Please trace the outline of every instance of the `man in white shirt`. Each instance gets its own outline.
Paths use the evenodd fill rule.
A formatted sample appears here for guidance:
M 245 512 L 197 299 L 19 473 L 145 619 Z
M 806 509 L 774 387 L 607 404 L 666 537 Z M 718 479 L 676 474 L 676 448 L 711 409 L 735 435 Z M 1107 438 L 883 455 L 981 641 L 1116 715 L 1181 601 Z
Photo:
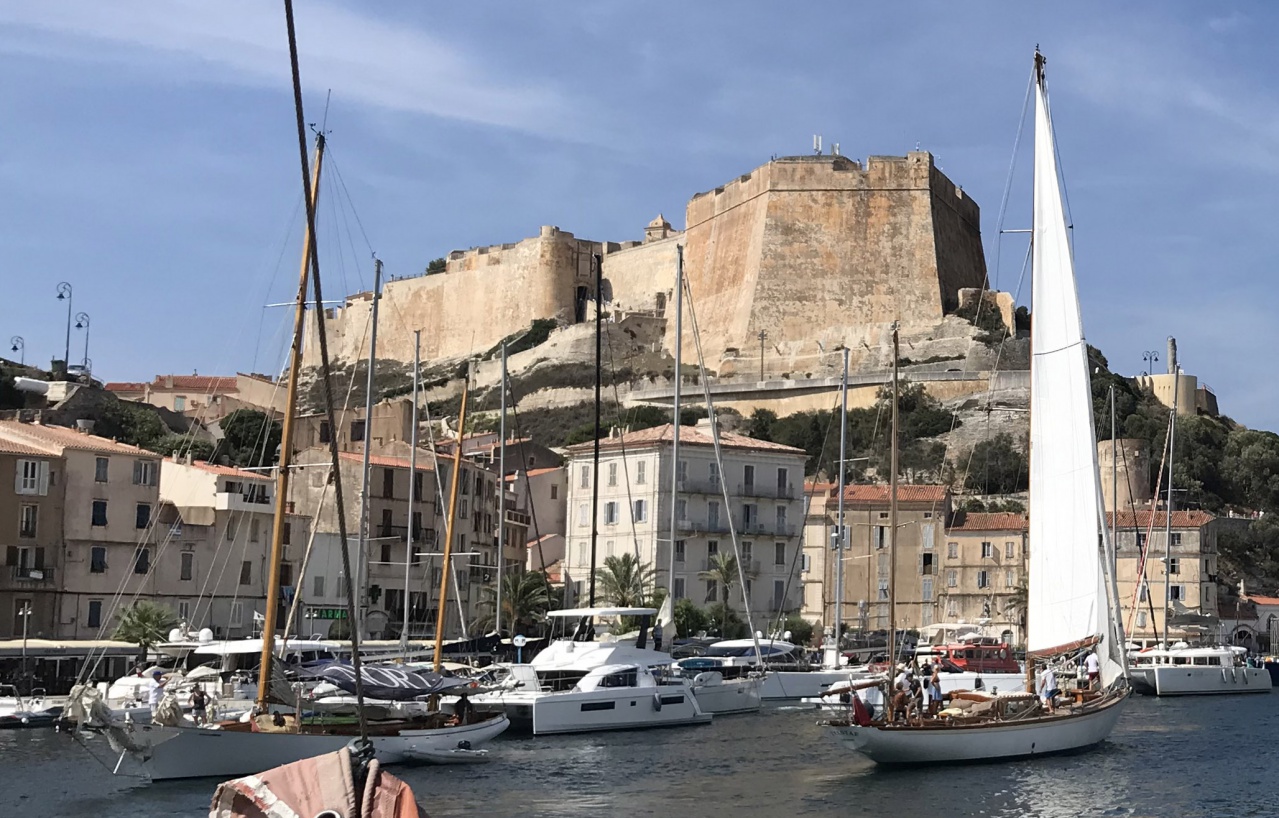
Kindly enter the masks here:
M 1084 663 L 1088 681 L 1089 689 L 1096 690 L 1099 688 L 1099 659 L 1095 651 L 1087 654 Z
M 155 670 L 152 675 L 155 684 L 150 688 L 148 700 L 151 711 L 154 716 L 166 692 L 166 681 L 163 674 L 160 670 Z
M 1054 704 L 1055 698 L 1060 692 L 1057 683 L 1055 672 L 1051 666 L 1046 666 L 1040 675 L 1038 689 L 1041 700 L 1049 713 L 1054 712 L 1055 708 Z

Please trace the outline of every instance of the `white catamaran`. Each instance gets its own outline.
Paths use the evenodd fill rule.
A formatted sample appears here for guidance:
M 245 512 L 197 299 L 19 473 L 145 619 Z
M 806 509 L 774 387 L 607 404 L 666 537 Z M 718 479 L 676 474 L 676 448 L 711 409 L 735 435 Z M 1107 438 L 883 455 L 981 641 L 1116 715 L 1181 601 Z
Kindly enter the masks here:
M 874 720 L 860 707 L 850 719 L 830 722 L 836 736 L 848 746 L 879 763 L 914 764 L 1009 759 L 1081 749 L 1103 742 L 1113 729 L 1127 694 L 1121 629 L 1113 583 L 1113 554 L 1101 512 L 1101 498 L 1087 353 L 1060 186 L 1042 55 L 1036 50 L 1034 79 L 1036 94 L 1034 189 L 1032 353 L 1029 592 L 1027 634 L 1030 663 L 1074 662 L 1082 651 L 1095 650 L 1101 668 L 1095 689 L 1075 692 L 1070 702 L 1046 709 L 1031 692 L 991 696 L 963 694 L 981 706 L 955 710 L 941 717 L 894 722 L 891 714 Z

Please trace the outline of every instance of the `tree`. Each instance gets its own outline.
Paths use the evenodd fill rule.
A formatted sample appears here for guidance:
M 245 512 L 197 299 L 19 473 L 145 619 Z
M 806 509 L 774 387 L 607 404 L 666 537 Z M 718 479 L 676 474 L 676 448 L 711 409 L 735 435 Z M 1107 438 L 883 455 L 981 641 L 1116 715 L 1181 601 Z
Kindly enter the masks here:
M 740 639 L 750 637 L 750 630 L 733 608 L 724 602 L 717 602 L 707 607 L 706 614 L 709 623 L 720 622 L 720 636 L 724 639 Z
M 752 438 L 765 441 L 772 441 L 772 429 L 778 418 L 776 413 L 768 409 L 756 408 L 750 417 L 747 435 Z
M 1003 611 L 1010 621 L 1014 621 L 1020 624 L 1024 622 L 1024 617 L 1028 607 L 1028 586 L 1024 580 L 1014 589 L 1005 602 Z
M 1000 434 L 992 439 L 980 442 L 972 449 L 964 485 L 970 490 L 988 494 L 1010 494 L 1025 490 L 1028 486 L 1028 464 L 1026 456 L 1015 448 L 1011 437 L 1006 434 Z
M 1222 456 L 1220 470 L 1226 476 L 1226 493 L 1232 502 L 1273 513 L 1279 511 L 1279 436 L 1272 432 L 1237 429 L 1229 433 Z
M 534 571 L 507 573 L 503 580 L 502 615 L 504 628 L 519 633 L 526 633 L 534 629 L 541 621 L 551 606 L 552 590 L 543 573 Z M 484 598 L 480 604 L 488 611 L 475 624 L 486 631 L 495 627 L 496 591 L 495 586 L 483 586 L 480 591 Z
M 149 601 L 138 601 L 117 615 L 118 622 L 112 638 L 139 645 L 139 658 L 144 661 L 151 647 L 167 640 L 169 631 L 177 622 L 177 618 L 169 608 Z
M 219 460 L 225 457 L 229 464 L 242 467 L 252 467 L 269 466 L 276 462 L 276 456 L 281 438 L 280 424 L 258 410 L 238 409 L 221 419 L 220 425 L 224 438 L 218 442 L 212 457 Z
M 634 554 L 629 552 L 618 556 L 609 556 L 605 558 L 603 566 L 596 571 L 595 579 L 599 598 L 612 605 L 619 607 L 641 607 L 645 604 L 654 582 L 654 573 L 652 567 L 645 563 L 641 563 Z
M 699 572 L 699 578 L 705 581 L 714 581 L 719 590 L 722 601 L 722 610 L 719 617 L 722 625 L 722 632 L 727 633 L 729 625 L 729 616 L 733 613 L 730 602 L 732 589 L 739 580 L 739 568 L 737 559 L 735 555 L 723 552 L 717 552 L 708 562 L 708 569 L 703 571 Z M 748 579 L 753 577 L 754 571 L 744 571 L 745 575 Z
M 194 460 L 208 460 L 212 457 L 216 446 L 208 440 L 193 438 L 185 434 L 171 433 L 159 439 L 148 448 L 158 454 L 169 456 L 175 454 L 188 455 Z
M 673 614 L 677 635 L 683 638 L 693 637 L 707 629 L 710 623 L 709 619 L 705 611 L 694 604 L 687 598 L 680 598 L 674 605 Z
M 442 257 L 431 260 L 428 264 L 425 270 L 425 275 L 432 275 L 444 273 L 446 270 L 446 259 Z
M 789 631 L 791 635 L 789 641 L 796 645 L 808 645 L 812 641 L 814 630 L 813 624 L 804 619 L 797 614 L 792 614 L 783 622 L 783 632 Z

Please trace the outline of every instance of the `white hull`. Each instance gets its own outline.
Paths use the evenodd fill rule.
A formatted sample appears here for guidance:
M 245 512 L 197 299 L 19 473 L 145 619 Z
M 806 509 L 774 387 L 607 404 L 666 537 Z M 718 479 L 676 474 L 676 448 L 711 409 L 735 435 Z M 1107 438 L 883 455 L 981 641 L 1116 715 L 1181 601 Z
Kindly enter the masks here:
M 1022 691 L 1025 687 L 1025 675 L 1020 673 L 982 673 L 966 672 L 939 674 L 940 684 L 943 693 L 975 690 L 975 682 L 979 677 L 983 683 L 983 690 L 990 693 Z M 872 687 L 861 690 L 857 693 L 866 704 L 874 710 L 879 710 L 884 705 L 881 689 Z M 848 705 L 842 704 L 836 696 L 830 696 L 805 699 L 805 703 L 817 704 L 833 710 L 846 710 Z M 871 674 L 853 673 L 846 673 L 843 681 L 871 678 Z
M 701 710 L 705 713 L 716 715 L 755 712 L 761 710 L 763 680 L 757 677 L 743 677 L 743 678 L 706 684 L 693 684 L 693 693 Z
M 832 728 L 833 735 L 848 747 L 881 764 L 928 764 L 988 761 L 1026 757 L 1079 750 L 1101 743 L 1110 735 L 1120 714 L 1124 699 L 1120 698 L 1095 710 L 1040 719 L 1023 723 L 988 723 L 983 725 L 923 728 L 841 726 Z
M 486 709 L 499 705 L 516 726 L 539 735 L 637 729 L 709 723 L 713 715 L 702 710 L 689 685 L 664 685 L 657 688 L 612 688 L 583 692 L 539 692 L 517 691 L 488 694 L 471 698 L 477 708 Z
M 1173 665 L 1160 665 L 1131 668 L 1130 673 L 1134 689 L 1142 693 L 1163 696 L 1244 694 L 1265 694 L 1271 692 L 1272 684 L 1269 674 L 1264 668 Z
M 775 701 L 798 700 L 806 698 L 817 697 L 833 684 L 848 681 L 851 672 L 844 670 L 818 670 L 816 671 L 770 671 L 765 675 L 760 697 L 765 701 Z
M 137 728 L 132 737 L 135 742 L 151 744 L 150 757 L 141 763 L 149 779 L 160 780 L 206 777 L 231 778 L 257 773 L 279 766 L 341 749 L 354 739 L 349 735 L 318 735 L 240 732 L 184 727 L 166 727 L 148 725 Z M 499 717 L 477 724 L 432 730 L 406 730 L 395 736 L 376 737 L 372 739 L 378 760 L 384 764 L 401 763 L 409 759 L 411 753 L 433 754 L 454 748 L 461 741 L 468 741 L 474 747 L 486 742 L 503 732 L 510 725 L 506 717 Z

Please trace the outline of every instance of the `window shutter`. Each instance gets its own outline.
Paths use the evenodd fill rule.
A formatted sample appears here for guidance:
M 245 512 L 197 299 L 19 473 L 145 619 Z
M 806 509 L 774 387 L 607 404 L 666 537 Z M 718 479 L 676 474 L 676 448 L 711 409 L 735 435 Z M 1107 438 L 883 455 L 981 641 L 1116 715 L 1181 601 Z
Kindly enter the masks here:
M 47 496 L 50 480 L 49 463 L 41 460 L 38 467 L 38 494 L 42 496 Z
M 5 564 L 9 566 L 14 566 L 18 565 L 18 548 L 15 546 L 8 546 L 6 550 L 6 560 Z
M 34 568 L 38 570 L 43 570 L 45 566 L 45 547 L 38 547 L 34 549 L 35 553 L 34 560 Z
M 15 494 L 23 494 L 23 473 L 25 461 L 21 460 L 16 460 L 16 471 L 14 488 Z

